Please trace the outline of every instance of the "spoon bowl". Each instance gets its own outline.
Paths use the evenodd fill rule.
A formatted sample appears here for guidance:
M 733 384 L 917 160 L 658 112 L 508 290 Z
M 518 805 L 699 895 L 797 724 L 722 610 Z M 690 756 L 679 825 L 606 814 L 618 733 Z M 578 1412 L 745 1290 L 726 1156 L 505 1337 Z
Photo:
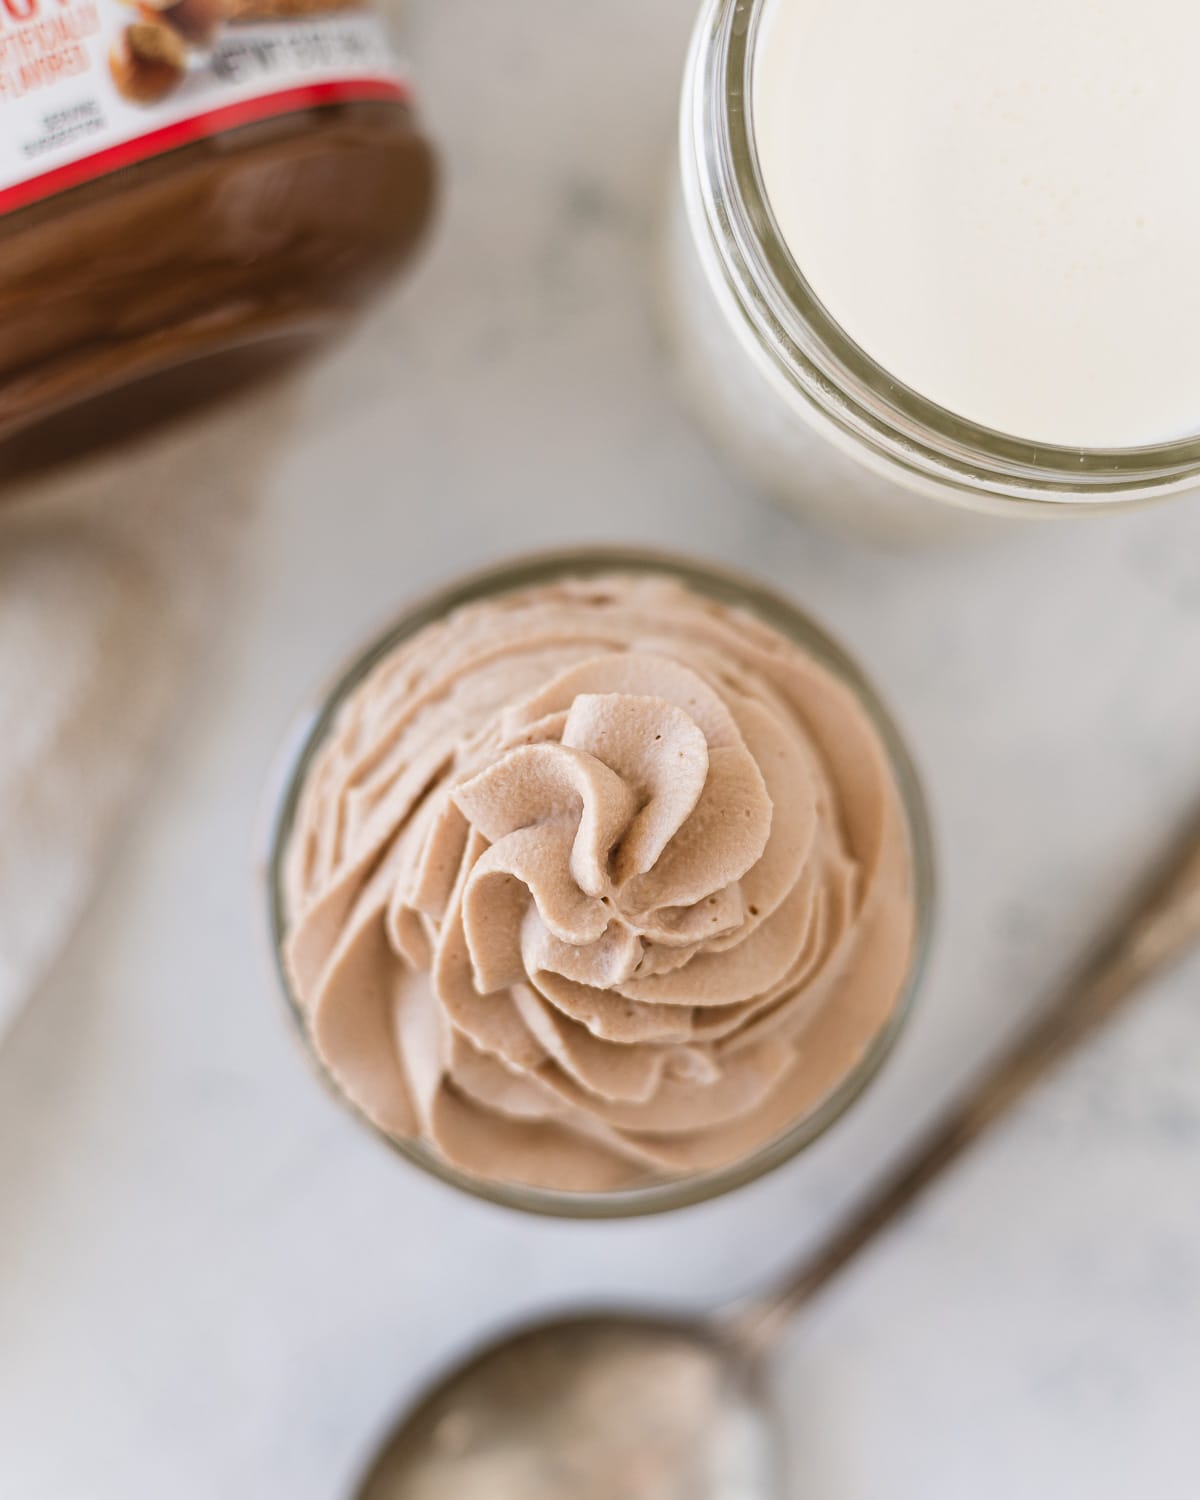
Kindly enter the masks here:
M 662 1500 L 772 1500 L 782 1492 L 779 1425 L 766 1397 L 757 1362 L 717 1323 L 673 1321 L 655 1316 L 596 1314 L 536 1325 L 495 1342 L 452 1373 L 423 1398 L 381 1450 L 358 1492 L 360 1500 Z

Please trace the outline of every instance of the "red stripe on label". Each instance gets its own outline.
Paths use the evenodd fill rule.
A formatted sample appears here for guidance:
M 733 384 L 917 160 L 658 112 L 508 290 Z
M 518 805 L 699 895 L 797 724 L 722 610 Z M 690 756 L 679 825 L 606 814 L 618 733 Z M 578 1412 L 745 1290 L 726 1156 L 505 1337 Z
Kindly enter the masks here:
M 407 86 L 393 79 L 377 78 L 314 83 L 251 98 L 182 119 L 0 190 L 0 214 L 19 208 L 112 172 L 237 127 L 296 112 L 337 103 L 368 101 L 406 102 L 410 96 Z

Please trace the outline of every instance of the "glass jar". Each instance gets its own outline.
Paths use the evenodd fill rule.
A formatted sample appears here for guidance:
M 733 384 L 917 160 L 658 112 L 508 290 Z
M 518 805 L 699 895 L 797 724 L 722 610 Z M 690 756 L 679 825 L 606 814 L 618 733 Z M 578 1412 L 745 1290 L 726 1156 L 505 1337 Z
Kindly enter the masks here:
M 756 155 L 752 82 L 755 41 L 767 0 L 706 0 L 695 28 L 683 82 L 678 161 L 666 241 L 666 314 L 682 382 L 694 406 L 717 438 L 768 491 L 809 515 L 887 535 L 978 528 L 981 519 L 1089 513 L 1173 494 L 1200 484 L 1200 438 L 1190 437 L 1151 448 L 1091 449 L 1027 443 L 961 419 L 902 384 L 865 354 L 824 311 L 782 239 L 766 197 Z
M 367 8 L 327 0 L 161 0 L 138 6 L 119 0 L 14 0 L 0 27 L 0 312 L 0 481 L 118 439 L 188 407 L 224 397 L 335 333 L 410 259 L 430 220 L 435 188 L 435 157 L 418 120 L 411 83 L 393 55 L 384 22 Z
M 710 1199 L 752 1180 L 791 1158 L 825 1131 L 857 1097 L 882 1064 L 909 1013 L 924 961 L 933 910 L 934 882 L 930 830 L 920 783 L 899 731 L 857 666 L 818 626 L 786 600 L 755 583 L 706 564 L 639 551 L 588 549 L 520 559 L 453 583 L 417 603 L 345 665 L 300 724 L 285 753 L 271 800 L 265 864 L 268 925 L 273 962 L 292 1016 L 309 1057 L 327 1086 L 377 1135 L 408 1160 L 464 1191 L 524 1211 L 578 1218 L 624 1217 L 663 1211 Z M 311 767 L 349 696 L 399 644 L 460 606 L 539 584 L 616 572 L 670 574 L 699 594 L 746 610 L 794 641 L 850 689 L 880 738 L 898 791 L 912 869 L 913 935 L 908 970 L 902 988 L 882 1028 L 874 1033 L 853 1069 L 780 1135 L 732 1166 L 689 1176 L 655 1179 L 621 1190 L 588 1193 L 526 1186 L 475 1177 L 448 1163 L 422 1141 L 385 1134 L 355 1107 L 318 1057 L 283 957 L 289 921 L 284 873 L 300 800 Z

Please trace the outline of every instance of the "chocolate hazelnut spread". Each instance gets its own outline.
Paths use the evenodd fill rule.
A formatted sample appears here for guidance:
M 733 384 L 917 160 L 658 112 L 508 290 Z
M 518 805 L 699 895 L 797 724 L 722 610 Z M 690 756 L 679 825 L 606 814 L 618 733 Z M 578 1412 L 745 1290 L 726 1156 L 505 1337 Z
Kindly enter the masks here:
M 429 217 L 435 178 L 432 154 L 415 121 L 408 84 L 391 59 L 378 21 L 369 11 L 327 0 L 189 0 L 128 6 L 118 0 L 11 0 L 0 24 L 0 478 L 41 448 L 49 458 L 87 433 L 90 440 L 226 386 L 290 350 L 336 329 L 411 254 Z
M 798 644 L 749 614 L 700 595 L 669 576 L 651 573 L 562 579 L 464 606 L 394 647 L 347 697 L 307 771 L 286 855 L 289 982 L 319 1054 L 346 1093 L 381 1130 L 422 1143 L 458 1169 L 486 1179 L 577 1191 L 602 1191 L 715 1169 L 740 1160 L 813 1112 L 855 1069 L 894 1016 L 912 964 L 916 921 L 912 853 L 900 793 L 877 729 L 851 689 Z

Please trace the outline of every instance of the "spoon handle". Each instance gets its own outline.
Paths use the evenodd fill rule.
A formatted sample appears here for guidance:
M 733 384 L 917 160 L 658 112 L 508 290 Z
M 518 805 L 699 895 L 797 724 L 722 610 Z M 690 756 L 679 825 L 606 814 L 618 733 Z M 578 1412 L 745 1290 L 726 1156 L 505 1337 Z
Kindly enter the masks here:
M 751 1352 L 768 1348 L 793 1312 L 821 1289 L 885 1228 L 903 1214 L 929 1185 L 1097 1027 L 1109 1019 L 1142 985 L 1200 941 L 1200 827 L 1193 826 L 1157 879 L 1153 880 L 1057 998 L 1039 1014 L 1014 1044 L 994 1061 L 888 1179 L 800 1266 L 783 1289 L 741 1308 L 734 1316 L 735 1333 Z

